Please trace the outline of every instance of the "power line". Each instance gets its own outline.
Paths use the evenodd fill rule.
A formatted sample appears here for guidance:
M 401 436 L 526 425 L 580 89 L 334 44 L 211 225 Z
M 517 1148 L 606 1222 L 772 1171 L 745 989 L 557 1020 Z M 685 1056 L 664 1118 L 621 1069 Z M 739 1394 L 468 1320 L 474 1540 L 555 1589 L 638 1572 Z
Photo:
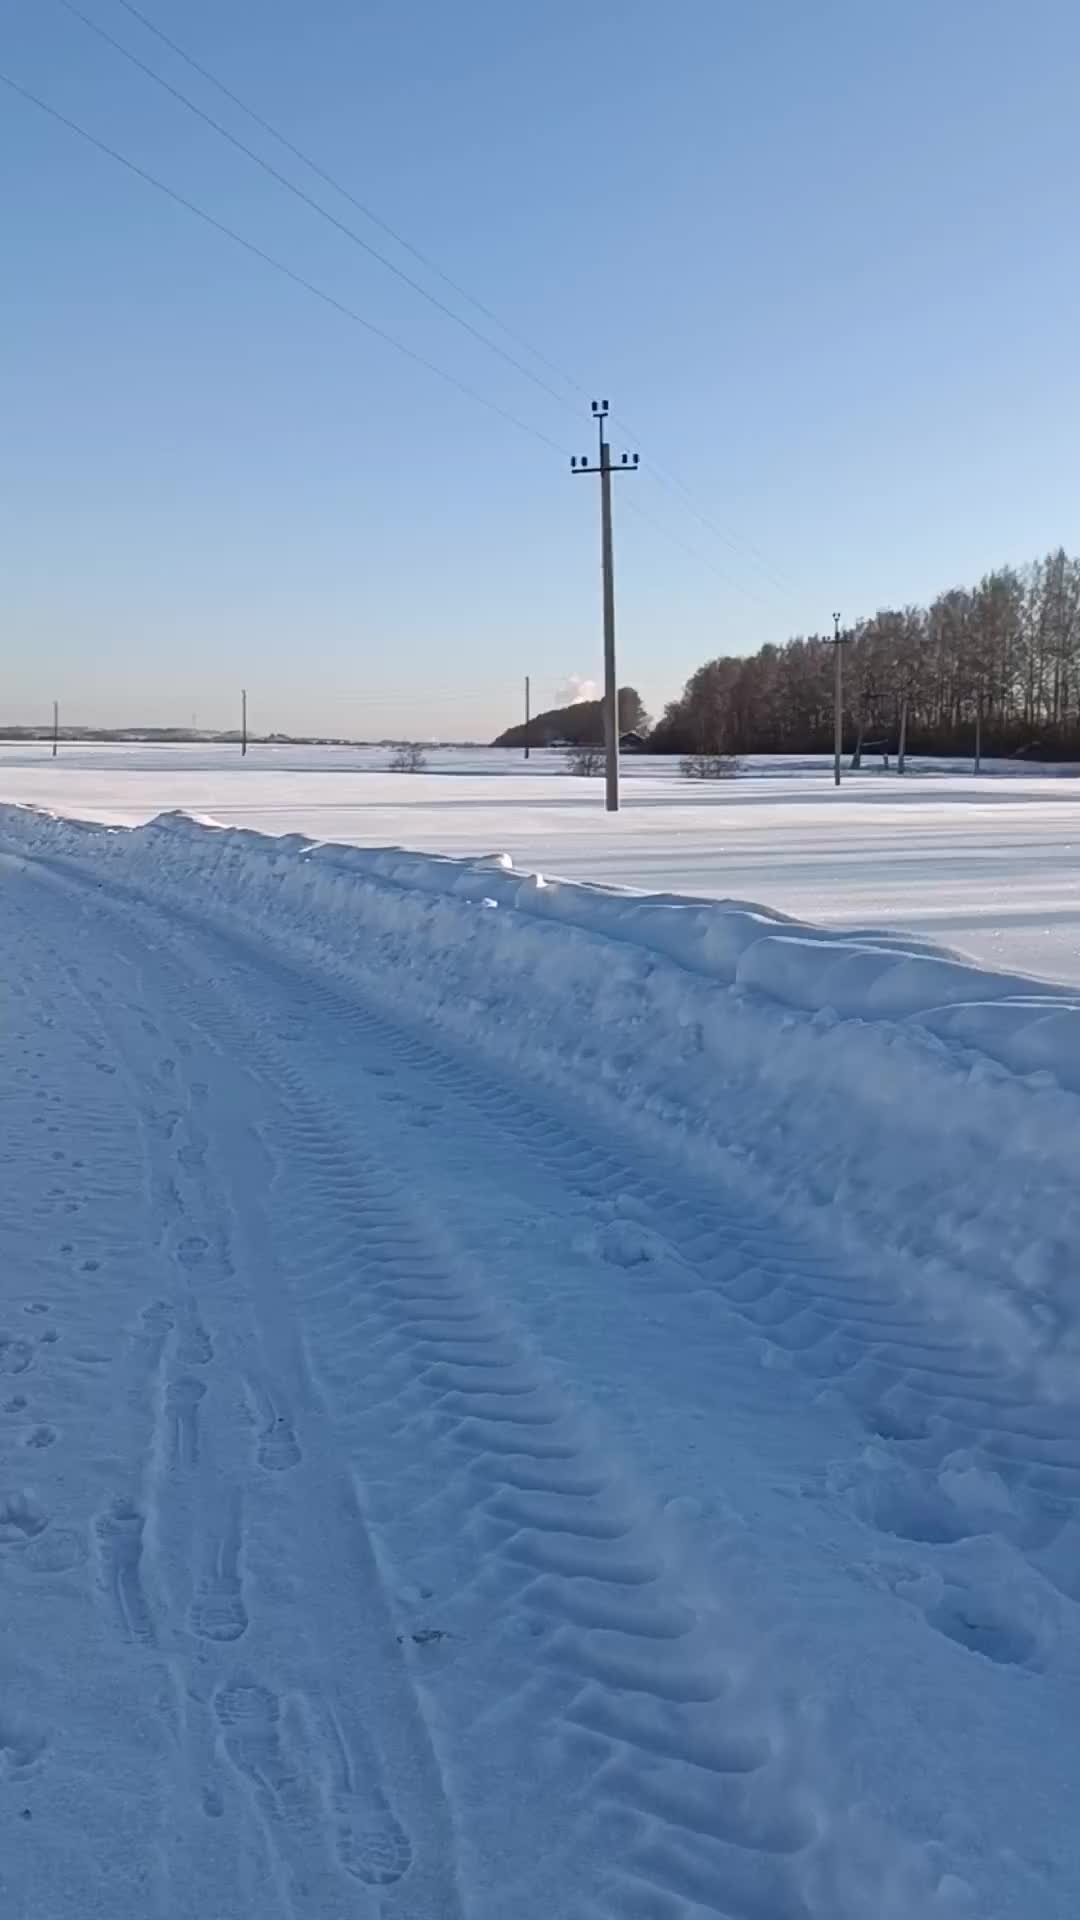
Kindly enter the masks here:
M 546 381 L 439 298 L 338 217 L 141 58 L 71 0 L 55 0 L 57 4 L 82 24 L 281 186 L 434 307 L 562 406 L 569 407 L 569 402 Z
M 624 504 L 631 511 L 723 582 L 728 587 L 770 612 L 769 603 L 755 590 L 744 585 L 659 520 L 642 508 L 638 500 L 627 497 Z
M 683 497 L 683 504 L 703 528 L 735 554 L 752 560 L 762 574 L 778 592 L 787 598 L 791 584 L 751 543 L 739 541 L 727 534 L 703 513 L 697 505 L 691 492 L 678 477 L 661 466 L 655 459 L 646 454 L 644 463 L 669 491 L 675 491 Z M 623 430 L 632 437 L 637 437 L 632 428 L 622 419 Z
M 14 91 L 257 258 L 485 408 L 563 455 L 568 449 L 421 354 L 242 235 L 6 75 L 0 78 Z M 408 285 L 559 403 L 568 405 L 556 391 L 399 268 L 142 60 L 70 0 L 56 2 L 290 192 Z M 185 52 L 128 0 L 117 1 L 281 143 L 349 199 L 355 198 Z M 634 503 L 633 510 L 693 559 L 744 596 L 767 608 L 766 601 Z M 684 484 L 646 455 L 646 463 L 655 476 L 684 495 L 687 508 L 706 530 L 737 554 L 740 547 L 700 512 Z M 475 305 L 488 312 L 358 201 L 353 203 Z M 567 383 L 584 392 L 572 376 L 554 368 Z M 493 313 L 492 322 L 508 331 Z M 543 359 L 526 341 L 526 350 Z M 759 555 L 759 566 L 769 571 Z
M 8 75 L 0 69 L 0 83 L 122 167 L 278 273 L 464 395 L 559 454 L 570 458 L 568 449 L 410 347 L 222 221 Z M 732 588 L 764 606 L 760 596 L 731 577 L 629 498 L 626 503 L 638 516 Z
M 255 243 L 75 121 L 1 70 L 0 82 L 29 103 L 257 259 L 375 337 L 483 407 L 561 455 L 569 457 L 568 450 L 539 429 L 526 422 L 411 347 Z
M 195 58 L 130 0 L 116 1 L 145 28 L 249 118 L 256 125 L 353 206 L 456 294 L 583 397 L 588 397 L 587 390 L 568 373 L 551 360 L 411 242 L 403 234 L 358 197 L 338 179 L 230 88 L 209 68 Z
M 590 393 L 574 375 L 553 361 L 432 260 L 304 150 L 185 49 L 130 0 L 117 0 L 117 4 L 255 124 L 454 292 L 583 399 Z M 253 160 L 433 304 L 562 405 L 570 406 L 566 399 L 390 261 L 219 124 L 74 5 L 72 0 L 57 0 L 61 4 Z M 689 487 L 646 452 L 643 460 L 661 484 L 681 495 L 685 506 L 704 529 L 731 551 L 749 558 L 783 595 L 790 587 L 752 543 L 739 541 L 723 531 L 699 508 Z M 641 438 L 623 418 L 622 426 L 632 439 Z

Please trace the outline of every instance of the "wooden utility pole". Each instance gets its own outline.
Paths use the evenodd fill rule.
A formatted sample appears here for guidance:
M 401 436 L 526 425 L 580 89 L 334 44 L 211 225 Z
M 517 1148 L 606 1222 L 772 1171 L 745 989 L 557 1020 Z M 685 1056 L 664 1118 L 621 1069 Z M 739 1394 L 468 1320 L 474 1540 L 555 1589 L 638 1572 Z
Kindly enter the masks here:
M 604 694 L 603 705 L 607 812 L 619 810 L 619 725 L 615 635 L 612 517 L 611 512 L 611 476 L 613 472 L 636 470 L 640 456 L 622 453 L 620 465 L 613 467 L 604 427 L 609 409 L 607 400 L 592 402 L 592 413 L 597 422 L 599 437 L 599 460 L 597 468 L 590 467 L 588 457 L 571 458 L 572 471 L 578 473 L 599 471 L 601 483 L 601 546 L 603 593 L 604 667 Z
M 241 749 L 242 757 L 246 757 L 248 743 L 247 726 L 247 690 L 242 689 L 242 717 L 241 738 L 242 742 Z
M 834 785 L 839 788 L 841 781 L 841 770 L 843 723 L 843 681 L 842 648 L 844 643 L 840 631 L 840 613 L 833 612 L 834 628 Z
M 53 702 L 53 726 L 52 749 L 52 756 L 55 760 L 58 754 L 59 730 L 59 709 L 58 702 Z
M 981 771 L 981 749 L 983 698 L 982 684 L 980 683 L 977 694 L 974 766 L 973 770 L 975 775 L 979 775 Z
M 902 696 L 900 718 L 897 763 L 897 770 L 899 775 L 904 775 L 906 771 L 906 746 L 909 698 L 906 693 Z
M 530 756 L 529 728 L 530 724 L 530 677 L 526 674 L 524 684 L 525 710 L 525 728 L 524 757 L 527 761 Z

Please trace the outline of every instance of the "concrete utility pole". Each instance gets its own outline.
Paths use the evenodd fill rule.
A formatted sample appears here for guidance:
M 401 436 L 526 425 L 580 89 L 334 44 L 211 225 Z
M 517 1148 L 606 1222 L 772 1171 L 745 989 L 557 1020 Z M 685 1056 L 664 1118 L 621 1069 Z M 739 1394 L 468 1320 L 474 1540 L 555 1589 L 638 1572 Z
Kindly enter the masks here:
M 52 756 L 55 760 L 58 754 L 59 730 L 59 709 L 58 702 L 53 702 L 53 723 Z
M 524 684 L 525 710 L 525 732 L 524 757 L 527 761 L 530 756 L 529 729 L 530 721 L 530 677 L 526 674 Z
M 242 689 L 242 723 L 241 732 L 242 744 L 241 749 L 242 757 L 246 757 L 248 743 L 247 730 L 247 690 Z
M 834 785 L 839 788 L 841 781 L 841 766 L 843 735 L 843 680 L 842 649 L 844 642 L 840 632 L 840 613 L 833 612 L 834 628 Z
M 612 472 L 636 470 L 640 456 L 622 453 L 620 465 L 613 467 L 605 431 L 605 423 L 609 409 L 607 400 L 592 402 L 592 413 L 597 422 L 599 437 L 599 462 L 596 468 L 590 467 L 587 457 L 571 459 L 572 472 L 578 473 L 599 471 L 601 483 L 601 512 L 604 646 L 604 697 L 603 706 L 606 776 L 606 810 L 612 813 L 619 810 L 619 721 L 616 665 L 611 490 Z

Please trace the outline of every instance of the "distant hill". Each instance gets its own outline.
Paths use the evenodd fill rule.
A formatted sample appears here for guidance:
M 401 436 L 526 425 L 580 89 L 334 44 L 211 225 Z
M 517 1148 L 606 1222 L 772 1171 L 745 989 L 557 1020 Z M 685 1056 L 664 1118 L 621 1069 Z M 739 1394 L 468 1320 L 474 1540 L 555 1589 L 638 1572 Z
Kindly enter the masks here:
M 577 701 L 565 707 L 548 710 L 532 717 L 527 727 L 523 723 L 506 730 L 491 744 L 495 747 L 508 747 L 599 744 L 603 742 L 603 713 L 601 700 Z M 635 689 L 627 687 L 619 689 L 619 733 L 633 730 L 643 734 L 648 733 L 648 722 L 641 699 Z
M 115 729 L 71 726 L 61 726 L 58 736 L 60 744 L 143 745 L 239 745 L 242 737 L 238 729 L 223 731 L 144 727 Z M 248 733 L 249 746 L 327 747 L 368 748 L 373 746 L 390 747 L 400 744 L 399 736 L 369 740 L 332 736 L 297 736 L 275 732 L 264 735 Z M 50 742 L 54 736 L 52 726 L 0 726 L 0 742 L 10 744 Z M 473 740 L 430 740 L 425 737 L 423 745 L 434 747 L 479 747 L 481 743 Z
M 238 729 L 222 731 L 184 728 L 142 727 L 121 728 L 91 727 L 65 725 L 60 727 L 58 737 L 61 744 L 222 744 L 239 743 L 242 736 Z M 248 736 L 250 744 L 321 745 L 344 745 L 359 744 L 338 738 L 287 735 L 274 733 L 260 737 L 252 733 Z M 0 725 L 0 740 L 9 743 L 49 741 L 53 738 L 53 728 L 49 726 Z

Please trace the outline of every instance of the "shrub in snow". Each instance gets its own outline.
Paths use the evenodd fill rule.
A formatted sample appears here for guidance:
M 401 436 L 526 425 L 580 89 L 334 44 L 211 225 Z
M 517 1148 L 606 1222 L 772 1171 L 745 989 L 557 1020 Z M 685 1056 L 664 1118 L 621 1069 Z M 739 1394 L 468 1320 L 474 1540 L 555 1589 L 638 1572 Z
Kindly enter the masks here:
M 680 770 L 684 777 L 698 779 L 721 779 L 734 778 L 743 765 L 737 756 L 720 752 L 712 753 L 703 752 L 684 757 L 680 762 Z
M 605 757 L 603 747 L 595 744 L 576 744 L 567 748 L 565 755 L 565 762 L 568 771 L 579 776 L 594 776 L 602 770 Z
M 422 748 L 418 743 L 402 743 L 395 750 L 390 761 L 390 769 L 394 771 L 414 773 L 427 770 L 426 757 Z

